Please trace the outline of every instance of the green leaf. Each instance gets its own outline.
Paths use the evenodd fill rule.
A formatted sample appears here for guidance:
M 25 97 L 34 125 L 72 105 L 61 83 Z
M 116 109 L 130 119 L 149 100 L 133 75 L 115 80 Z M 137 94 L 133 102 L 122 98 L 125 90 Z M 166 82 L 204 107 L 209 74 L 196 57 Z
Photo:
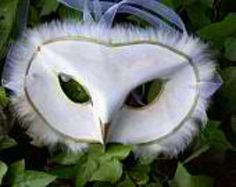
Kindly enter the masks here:
M 97 181 L 99 182 L 95 182 L 92 187 L 114 187 L 114 185 L 108 182 L 103 182 Z
M 143 165 L 148 165 L 152 163 L 156 158 L 156 156 L 154 155 L 141 155 L 139 158 L 139 163 Z
M 59 79 L 60 85 L 63 91 L 68 98 L 72 101 L 78 103 L 84 103 L 89 102 L 90 98 L 89 94 L 85 88 L 80 83 L 73 79 L 71 79 L 64 81 L 63 76 L 64 75 L 60 76 L 59 75 Z
M 209 177 L 205 176 L 200 176 L 202 175 L 196 176 L 194 176 L 188 173 L 186 169 L 182 166 L 184 165 L 179 164 L 173 181 L 171 185 L 171 187 L 213 187 L 213 179 Z
M 90 180 L 92 175 L 97 168 L 98 168 L 98 164 L 96 160 L 92 157 L 84 156 L 77 165 L 76 180 L 76 187 L 82 187 Z
M 236 133 L 236 115 L 233 115 L 231 118 L 231 127 L 234 133 L 235 131 Z
M 0 135 L 0 151 L 6 149 L 10 148 L 16 145 L 17 145 L 17 143 L 14 139 L 9 137 L 4 137 L 6 136 L 2 137 Z
M 5 175 L 7 171 L 7 166 L 4 162 L 0 161 L 0 186 L 2 184 L 2 180 Z
M 63 165 L 69 165 L 76 164 L 79 160 L 84 154 L 85 153 L 77 152 L 63 152 L 57 155 L 52 158 L 52 161 Z
M 5 89 L 1 87 L 0 88 L 0 104 L 2 107 L 6 107 L 8 103 L 8 99 L 6 95 Z
M 236 61 L 236 38 L 232 37 L 230 37 L 226 39 L 224 43 L 225 48 L 225 52 L 224 54 L 225 58 L 226 58 L 231 61 Z
M 90 155 L 94 155 L 96 157 L 100 156 L 105 154 L 105 146 L 100 144 L 91 144 L 89 147 L 88 154 Z
M 59 177 L 57 178 L 66 179 L 70 179 L 75 176 L 76 168 L 73 166 L 59 166 L 61 167 L 56 167 L 52 169 L 50 169 L 47 173 L 51 174 L 52 175 Z
M 67 7 L 63 5 L 59 7 L 59 11 L 58 12 L 61 19 L 74 19 L 76 21 L 81 21 L 83 16 L 82 17 L 82 13 L 78 11 L 71 8 Z
M 156 99 L 162 90 L 164 82 L 165 81 L 161 80 L 157 79 L 159 80 L 155 80 L 151 85 L 148 91 L 147 98 L 147 102 L 150 103 Z
M 88 154 L 84 155 L 79 161 L 77 165 L 76 180 L 76 184 L 78 187 L 83 186 L 88 182 L 97 181 L 109 182 L 114 183 L 119 180 L 121 176 L 123 171 L 122 169 L 122 165 L 119 161 L 118 158 L 123 158 L 125 153 L 126 156 L 128 151 L 129 152 L 127 148 L 126 148 L 124 153 L 120 146 L 118 146 L 119 148 L 117 152 L 115 152 L 114 147 L 109 147 L 111 148 L 109 152 L 110 153 L 105 152 L 104 150 L 105 150 L 103 146 L 97 144 L 93 144 L 90 148 Z
M 148 165 L 139 164 L 137 165 L 128 171 L 128 174 L 131 179 L 136 183 L 134 184 L 142 185 L 146 185 L 149 180 L 149 178 L 150 166 Z
M 104 157 L 99 158 L 99 164 L 98 169 L 94 171 L 91 177 L 90 181 L 105 181 L 109 182 L 114 183 L 118 181 L 122 174 L 122 166 L 120 162 L 116 159 L 111 159 L 107 157 L 104 156 Z
M 214 2 L 214 0 L 200 0 L 201 3 L 209 7 L 209 8 L 213 8 Z
M 220 93 L 222 97 L 221 100 L 222 100 L 220 104 L 223 111 L 229 113 L 234 113 L 236 110 L 236 96 L 235 92 L 236 88 L 236 67 L 229 67 L 225 69 L 224 69 L 222 73 L 222 76 L 224 83 Z
M 199 2 L 195 2 L 197 3 L 191 4 L 191 5 L 186 7 L 186 11 L 191 22 L 194 30 L 201 28 L 210 24 L 211 23 L 210 19 L 206 14 L 208 7 L 205 5 Z
M 41 6 L 41 10 L 40 15 L 43 16 L 48 15 L 56 11 L 59 5 L 59 2 L 56 0 L 40 0 L 38 1 L 40 8 Z
M 112 158 L 116 158 L 120 160 L 122 160 L 126 158 L 130 153 L 132 149 L 133 148 L 129 145 L 115 144 L 112 144 L 108 145 L 108 147 L 106 153 L 107 156 Z
M 147 187 L 163 187 L 161 183 L 159 181 L 155 183 L 151 183 L 146 186 Z
M 24 173 L 25 167 L 25 161 L 23 160 L 19 160 L 19 161 L 12 163 L 9 167 L 6 175 L 6 179 L 7 183 L 12 184 L 17 183 L 19 179 L 20 181 L 24 179 L 21 179 Z
M 128 175 L 126 175 L 126 177 L 124 181 L 118 183 L 117 186 L 118 187 L 135 187 L 135 185 Z
M 222 151 L 228 150 L 226 149 L 236 150 L 228 141 L 225 136 L 223 131 L 218 128 L 219 124 L 219 122 L 217 121 L 210 120 L 207 125 L 207 127 L 203 130 L 201 134 L 202 136 L 203 141 L 207 144 L 211 146 L 209 147 Z
M 194 152 L 184 160 L 183 164 L 185 164 L 193 160 L 210 149 L 210 146 L 206 144 L 205 144 L 201 146 L 196 150 L 194 150 Z
M 173 0 L 161 0 L 161 4 L 162 3 L 171 8 L 173 9 L 177 8 L 175 6 L 175 2 L 174 4 Z
M 16 180 L 17 182 L 13 184 L 13 187 L 45 187 L 56 179 L 56 177 L 52 175 L 45 173 L 46 172 L 33 171 L 27 170 L 29 171 L 25 171 L 22 176 L 18 176 L 17 175 L 17 179 L 19 177 L 19 179 Z
M 40 24 L 40 14 L 35 7 L 31 6 L 30 5 L 29 12 L 28 25 L 32 27 L 36 26 L 36 25 Z
M 10 0 L 12 1 L 6 0 L 1 0 L 0 3 L 0 39 L 0 60 L 5 54 L 6 47 L 9 45 L 7 43 L 10 37 L 15 20 L 16 16 L 18 1 L 19 0 Z
M 217 45 L 222 46 L 225 39 L 231 35 L 235 32 L 236 32 L 236 14 L 232 13 L 225 17 L 225 19 L 220 22 L 216 23 L 214 23 L 199 30 L 198 33 L 201 38 L 212 41 L 216 43 Z

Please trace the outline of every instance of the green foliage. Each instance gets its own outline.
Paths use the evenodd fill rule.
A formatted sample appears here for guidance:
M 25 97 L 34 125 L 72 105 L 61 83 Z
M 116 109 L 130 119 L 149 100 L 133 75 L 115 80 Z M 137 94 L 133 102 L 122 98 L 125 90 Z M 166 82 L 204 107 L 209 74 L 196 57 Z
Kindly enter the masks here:
M 129 176 L 127 175 L 125 178 L 125 180 L 117 184 L 117 187 L 135 187 L 135 183 L 131 180 Z
M 6 95 L 4 88 L 1 88 L 0 86 L 0 106 L 5 107 L 6 107 L 6 106 L 8 103 L 8 97 Z
M 83 155 L 83 153 L 69 152 L 61 152 L 61 153 L 53 157 L 52 161 L 63 165 L 70 165 L 75 164 L 80 160 Z
M 179 164 L 177 168 L 177 170 L 173 181 L 171 187 L 212 187 L 213 185 L 213 179 L 209 177 L 203 176 L 194 176 L 188 173 L 188 171 L 182 166 L 184 165 Z
M 225 135 L 219 128 L 219 122 L 215 121 L 209 121 L 208 125 L 207 126 L 203 131 L 201 135 L 202 135 L 201 138 L 203 144 L 207 144 L 212 148 L 218 149 L 219 150 L 226 151 L 228 149 L 236 150 L 228 141 L 225 136 Z
M 2 180 L 7 171 L 7 166 L 4 162 L 0 161 L 0 186 L 2 184 Z
M 88 93 L 82 85 L 76 81 L 72 79 L 71 79 L 67 81 L 63 81 L 63 79 L 61 78 L 59 78 L 61 87 L 64 92 L 67 96 L 68 98 L 74 102 L 79 103 L 84 103 L 89 101 L 90 99 L 89 93 Z
M 204 4 L 199 1 L 194 2 L 196 3 L 190 4 L 190 5 L 186 7 L 186 11 L 191 22 L 193 29 L 198 29 L 206 26 L 210 24 L 211 22 L 210 18 L 207 16 L 208 6 Z
M 124 160 L 130 153 L 132 148 L 130 147 L 132 146 L 125 145 L 115 144 L 112 144 L 108 145 L 108 147 L 106 153 L 108 157 L 117 159 L 122 160 Z
M 236 32 L 236 15 L 235 13 L 231 13 L 227 15 L 221 22 L 213 23 L 203 28 L 198 30 L 198 34 L 204 39 L 215 42 L 215 44 L 221 47 L 223 44 L 226 38 L 232 35 Z
M 1 37 L 0 44 L 0 59 L 2 59 L 5 54 L 5 51 L 9 44 L 8 43 L 10 39 L 10 35 L 14 26 L 14 24 L 16 17 L 17 8 L 18 0 L 11 0 L 13 1 L 5 0 L 1 0 L 0 3 L 0 39 Z
M 59 2 L 56 0 L 49 0 L 51 1 L 45 0 L 39 0 L 38 3 L 38 7 L 41 9 L 40 14 L 42 16 L 48 15 L 54 12 L 56 12 L 57 9 L 59 5 Z
M 32 186 L 37 187 L 44 187 L 48 185 L 50 183 L 55 180 L 56 177 L 53 176 L 42 172 L 34 171 L 26 171 L 22 173 L 19 173 L 15 179 L 15 182 L 11 185 L 14 187 L 23 187 L 21 186 L 30 187 Z
M 232 61 L 236 61 L 236 37 L 230 37 L 226 39 L 224 43 L 225 49 L 224 57 L 229 60 Z
M 233 186 L 229 181 L 235 181 L 236 165 L 235 161 L 236 131 L 236 26 L 235 2 L 231 0 L 161 0 L 168 6 L 176 10 L 182 17 L 189 31 L 195 33 L 208 43 L 213 44 L 214 49 L 217 53 L 217 67 L 223 79 L 224 83 L 211 104 L 209 110 L 209 122 L 205 129 L 202 129 L 199 135 L 188 149 L 176 159 L 166 158 L 162 156 L 156 158 L 148 157 L 135 158 L 132 152 L 132 147 L 118 144 L 111 144 L 106 147 L 96 144 L 91 146 L 88 153 L 73 153 L 61 150 L 49 154 L 47 149 L 35 147 L 29 143 L 31 141 L 24 132 L 15 125 L 7 136 L 0 135 L 0 185 L 5 186 L 11 186 L 16 187 L 20 186 L 41 187 L 45 186 L 54 187 L 78 187 L 83 186 L 104 187 L 203 187 L 220 186 Z M 1 69 L 5 60 L 7 50 L 17 37 L 24 26 L 24 14 L 28 12 L 27 26 L 32 27 L 56 19 L 69 19 L 81 22 L 82 14 L 59 3 L 55 0 L 30 0 L 29 8 L 26 0 L 0 0 L 0 51 Z M 69 82 L 66 89 L 68 96 L 81 101 L 86 101 L 90 98 L 83 87 L 75 82 Z M 0 87 L 0 105 L 9 118 L 8 124 L 12 123 L 12 117 L 8 112 L 8 98 L 4 89 Z M 157 94 L 156 90 L 160 90 L 160 82 L 155 82 L 148 87 L 147 100 L 151 101 Z M 133 16 L 122 16 L 121 21 L 129 21 L 141 27 L 146 27 L 147 23 Z M 81 91 L 79 96 L 74 93 L 79 89 Z
M 1 137 L 0 138 L 0 151 L 2 151 L 2 150 L 10 148 L 18 144 L 17 143 L 13 138 L 12 138 L 4 136 L 3 136 Z
M 222 71 L 223 81 L 224 79 L 224 84 L 221 91 L 222 98 L 224 102 L 221 103 L 223 109 L 224 109 L 230 113 L 234 113 L 236 110 L 236 96 L 235 92 L 236 88 L 236 67 L 232 66 L 226 68 Z
M 39 187 L 44 187 L 56 179 L 56 177 L 52 175 L 48 174 L 44 172 L 35 171 L 25 170 L 25 162 L 24 160 L 20 160 L 10 165 L 6 175 L 6 184 L 10 185 L 14 187 L 23 187 L 21 186 L 28 187 L 32 187 L 30 186 Z
M 139 164 L 129 170 L 128 172 L 129 176 L 133 179 L 133 182 L 134 180 L 136 184 L 141 185 L 146 185 L 148 183 L 149 179 L 150 166 L 149 165 Z
M 116 145 L 112 145 L 108 147 L 106 151 L 101 147 L 97 145 L 95 145 L 89 150 L 88 154 L 85 154 L 81 160 L 80 163 L 77 168 L 76 179 L 76 186 L 82 186 L 88 182 L 89 181 L 105 181 L 109 182 L 114 183 L 118 181 L 122 174 L 122 165 L 120 161 L 121 160 L 122 160 L 128 156 L 131 150 L 132 149 L 128 146 Z

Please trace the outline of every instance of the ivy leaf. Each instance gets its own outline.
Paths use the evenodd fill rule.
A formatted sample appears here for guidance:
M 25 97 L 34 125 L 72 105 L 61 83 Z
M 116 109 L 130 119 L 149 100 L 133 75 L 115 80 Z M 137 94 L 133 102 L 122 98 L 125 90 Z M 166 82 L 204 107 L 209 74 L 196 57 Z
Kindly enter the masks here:
M 234 133 L 236 132 L 236 116 L 234 114 L 231 118 L 231 127 Z
M 6 179 L 7 183 L 11 184 L 12 187 L 23 187 L 21 186 L 28 187 L 32 187 L 30 186 L 37 187 L 44 187 L 56 179 L 56 177 L 54 176 L 43 172 L 33 171 L 27 170 L 29 171 L 25 171 L 25 162 L 24 160 L 20 160 L 20 161 L 15 162 L 9 166 L 9 167 L 8 171 L 6 175 Z
M 223 131 L 218 128 L 219 124 L 219 122 L 217 121 L 210 120 L 208 123 L 207 127 L 203 130 L 201 135 L 203 140 L 206 144 L 210 145 L 210 147 L 215 149 L 217 150 L 224 151 L 228 149 L 235 150 L 236 150 L 228 141 L 225 136 Z
M 204 145 L 201 145 L 195 149 L 191 155 L 186 158 L 183 162 L 183 164 L 185 164 L 193 160 L 210 149 L 210 146 L 206 144 L 202 144 Z
M 58 12 L 61 19 L 74 19 L 76 21 L 81 21 L 83 16 L 82 17 L 82 13 L 78 11 L 71 8 L 67 7 L 63 5 L 61 7 L 60 5 Z
M 136 183 L 134 184 L 142 185 L 146 185 L 149 180 L 149 178 L 150 166 L 148 165 L 139 164 L 137 165 L 128 171 L 128 174 L 131 179 Z
M 116 158 L 120 160 L 122 160 L 126 158 L 130 153 L 132 149 L 132 147 L 128 145 L 115 144 L 112 144 L 108 145 L 108 147 L 106 153 L 107 156 L 112 158 Z
M 173 181 L 171 185 L 171 187 L 212 187 L 213 185 L 213 179 L 209 177 L 205 176 L 200 176 L 202 175 L 196 176 L 194 176 L 188 173 L 186 169 L 182 166 L 184 165 L 179 164 Z
M 227 16 L 220 22 L 214 23 L 207 26 L 199 30 L 198 29 L 198 34 L 204 39 L 209 40 L 215 42 L 218 46 L 222 46 L 225 39 L 231 35 L 236 31 L 236 14 L 234 13 L 232 13 Z
M 200 0 L 201 3 L 209 7 L 209 8 L 213 8 L 214 0 Z
M 25 168 L 25 162 L 24 160 L 20 160 L 18 161 L 17 161 L 11 164 L 8 169 L 6 176 L 6 181 L 10 184 L 18 183 L 17 182 L 17 180 L 21 180 L 19 181 L 23 180 L 19 178 L 23 175 Z
M 150 103 L 156 99 L 162 90 L 164 82 L 162 81 L 164 80 L 157 80 L 155 81 L 151 84 L 149 89 L 148 91 L 147 98 L 147 102 Z
M 135 187 L 135 185 L 128 175 L 126 175 L 126 177 L 124 181 L 118 183 L 117 186 L 118 187 Z
M 52 158 L 52 161 L 63 165 L 71 165 L 76 164 L 83 155 L 83 153 L 79 152 L 63 152 L 57 155 Z
M 236 96 L 235 92 L 236 88 L 236 67 L 229 67 L 225 69 L 224 69 L 222 73 L 222 75 L 224 82 L 223 86 L 220 93 L 222 97 L 221 99 L 222 101 L 220 104 L 223 111 L 230 113 L 234 113 L 236 110 Z
M 105 147 L 103 145 L 99 144 L 91 144 L 89 147 L 88 153 L 90 156 L 94 156 L 97 157 L 105 154 Z
M 6 107 L 8 103 L 8 99 L 6 95 L 5 89 L 1 87 L 0 88 L 0 104 L 2 107 Z
M 23 187 L 21 186 L 28 187 L 45 187 L 56 179 L 56 177 L 52 175 L 45 173 L 46 172 L 32 171 L 28 170 L 23 173 L 23 175 L 17 176 L 17 177 L 16 181 L 18 181 L 11 186 L 16 187 Z
M 0 161 L 0 186 L 2 184 L 2 180 L 5 175 L 7 171 L 7 166 L 4 162 Z
M 59 177 L 57 178 L 66 179 L 72 179 L 70 178 L 74 177 L 76 169 L 74 166 L 58 166 L 60 167 L 56 167 L 52 169 L 51 169 L 46 173 L 48 173 L 52 175 Z
M 163 187 L 161 183 L 159 181 L 155 183 L 151 183 L 146 186 L 148 187 Z
M 146 165 L 150 165 L 156 158 L 156 156 L 154 155 L 141 155 L 139 158 L 139 164 Z
M 41 10 L 40 15 L 43 16 L 51 14 L 51 13 L 56 11 L 59 5 L 59 2 L 56 0 L 41 0 L 38 2 L 41 8 Z
M 82 157 L 79 161 L 77 165 L 76 180 L 76 184 L 78 187 L 83 186 L 88 182 L 97 181 L 114 183 L 118 181 L 121 176 L 123 171 L 122 166 L 122 165 L 119 160 L 126 158 L 129 154 L 131 150 L 130 146 L 115 144 L 110 144 L 107 149 L 107 151 L 105 151 L 104 146 L 98 144 L 95 144 L 91 145 L 87 154 Z
M 165 4 L 165 5 L 174 9 L 176 8 L 174 3 L 173 0 L 161 0 L 161 3 Z
M 16 18 L 16 14 L 17 10 L 18 0 L 10 0 L 12 1 L 6 0 L 1 0 L 0 3 L 0 39 L 1 37 L 0 44 L 0 60 L 5 55 L 5 51 L 7 46 L 7 42 L 10 37 L 14 23 Z
M 236 38 L 232 37 L 230 37 L 226 39 L 224 43 L 225 48 L 225 52 L 224 54 L 225 58 L 226 58 L 231 61 L 236 61 Z
M 109 182 L 114 183 L 118 181 L 122 174 L 122 166 L 120 162 L 116 159 L 111 159 L 108 157 L 104 157 L 106 156 L 99 158 L 99 164 L 98 169 L 94 171 L 92 176 L 91 177 L 90 181 L 105 181 Z
M 76 187 L 83 187 L 91 178 L 94 171 L 98 168 L 98 164 L 96 160 L 92 157 L 90 155 L 90 157 L 86 155 L 80 161 L 77 166 L 76 179 Z
M 210 19 L 206 14 L 208 7 L 205 5 L 199 2 L 195 2 L 197 3 L 191 4 L 191 5 L 186 7 L 186 11 L 190 20 L 191 20 L 192 25 L 194 30 L 201 28 L 210 24 L 211 23 Z
M 99 182 L 95 182 L 92 187 L 114 187 L 114 185 L 108 182 L 103 182 L 97 181 Z
M 40 14 L 39 12 L 35 7 L 31 6 L 29 8 L 28 26 L 33 27 L 39 24 L 40 24 Z
M 13 138 L 7 137 L 3 136 L 5 137 L 0 137 L 0 151 L 6 149 L 10 148 L 16 145 L 17 143 Z

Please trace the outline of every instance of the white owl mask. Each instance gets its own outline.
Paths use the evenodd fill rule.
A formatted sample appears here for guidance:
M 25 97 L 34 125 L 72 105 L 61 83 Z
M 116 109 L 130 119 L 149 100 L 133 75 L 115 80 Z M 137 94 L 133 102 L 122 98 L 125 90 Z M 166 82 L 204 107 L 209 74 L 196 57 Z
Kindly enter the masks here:
M 209 98 L 218 88 L 221 82 L 215 71 L 214 63 L 207 50 L 207 46 L 197 38 L 188 35 L 180 18 L 171 10 L 154 0 L 125 0 L 119 3 L 104 1 L 88 1 L 87 6 L 82 6 L 81 1 L 64 0 L 62 2 L 72 7 L 83 8 L 85 23 L 76 23 L 68 21 L 46 24 L 32 30 L 28 30 L 21 39 L 15 45 L 9 53 L 3 76 L 3 85 L 12 91 L 11 100 L 13 108 L 27 130 L 34 140 L 40 141 L 50 146 L 60 143 L 66 144 L 71 150 L 80 151 L 86 149 L 91 142 L 105 144 L 111 142 L 135 145 L 135 153 L 148 154 L 154 154 L 164 152 L 171 155 L 175 155 L 186 147 L 201 126 L 205 124 L 207 120 L 206 109 Z M 162 80 L 162 88 L 157 97 L 148 105 L 138 108 L 127 106 L 125 102 L 132 91 L 139 86 L 155 79 Z M 115 14 L 121 12 L 130 13 L 143 18 L 156 28 L 147 29 L 131 26 L 119 26 L 111 27 Z M 89 96 L 82 102 L 73 102 L 63 91 L 60 81 L 66 82 L 72 79 L 79 83 Z M 166 23 L 153 15 L 151 11 L 164 16 L 171 24 Z M 94 12 L 100 23 L 93 23 L 90 11 Z M 92 5 L 96 5 L 96 9 L 91 10 Z M 175 29 L 170 25 L 174 25 Z

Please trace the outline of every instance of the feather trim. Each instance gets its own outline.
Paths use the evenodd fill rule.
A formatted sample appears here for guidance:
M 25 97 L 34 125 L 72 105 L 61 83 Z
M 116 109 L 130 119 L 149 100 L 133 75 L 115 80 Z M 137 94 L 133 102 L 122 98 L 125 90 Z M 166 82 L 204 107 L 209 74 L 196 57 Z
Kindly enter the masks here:
M 13 47 L 10 51 L 7 60 L 4 71 L 3 80 L 3 85 L 15 93 L 10 97 L 12 106 L 17 118 L 20 118 L 23 126 L 27 129 L 28 134 L 38 141 L 42 142 L 50 147 L 52 147 L 59 143 L 65 144 L 70 150 L 77 151 L 87 150 L 88 144 L 76 142 L 57 133 L 46 125 L 27 100 L 24 90 L 24 79 L 26 69 L 32 56 L 39 46 L 47 41 L 62 37 L 82 36 L 105 42 L 122 43 L 126 43 L 140 41 L 148 41 L 161 43 L 186 55 L 191 59 L 198 69 L 200 78 L 199 85 L 199 91 L 200 97 L 198 101 L 197 106 L 192 114 L 186 122 L 175 132 L 169 136 L 149 144 L 141 145 L 135 145 L 135 151 L 137 155 L 165 153 L 174 156 L 184 149 L 191 141 L 193 137 L 198 131 L 200 127 L 196 121 L 201 121 L 203 127 L 206 123 L 207 119 L 206 110 L 209 98 L 218 88 L 221 84 L 221 80 L 215 81 L 215 69 L 214 64 L 206 45 L 197 38 L 184 34 L 169 32 L 162 30 L 146 29 L 130 26 L 117 26 L 111 29 L 98 25 L 74 23 L 69 21 L 61 22 L 55 21 L 51 23 L 43 25 L 35 29 L 26 31 L 21 39 Z

